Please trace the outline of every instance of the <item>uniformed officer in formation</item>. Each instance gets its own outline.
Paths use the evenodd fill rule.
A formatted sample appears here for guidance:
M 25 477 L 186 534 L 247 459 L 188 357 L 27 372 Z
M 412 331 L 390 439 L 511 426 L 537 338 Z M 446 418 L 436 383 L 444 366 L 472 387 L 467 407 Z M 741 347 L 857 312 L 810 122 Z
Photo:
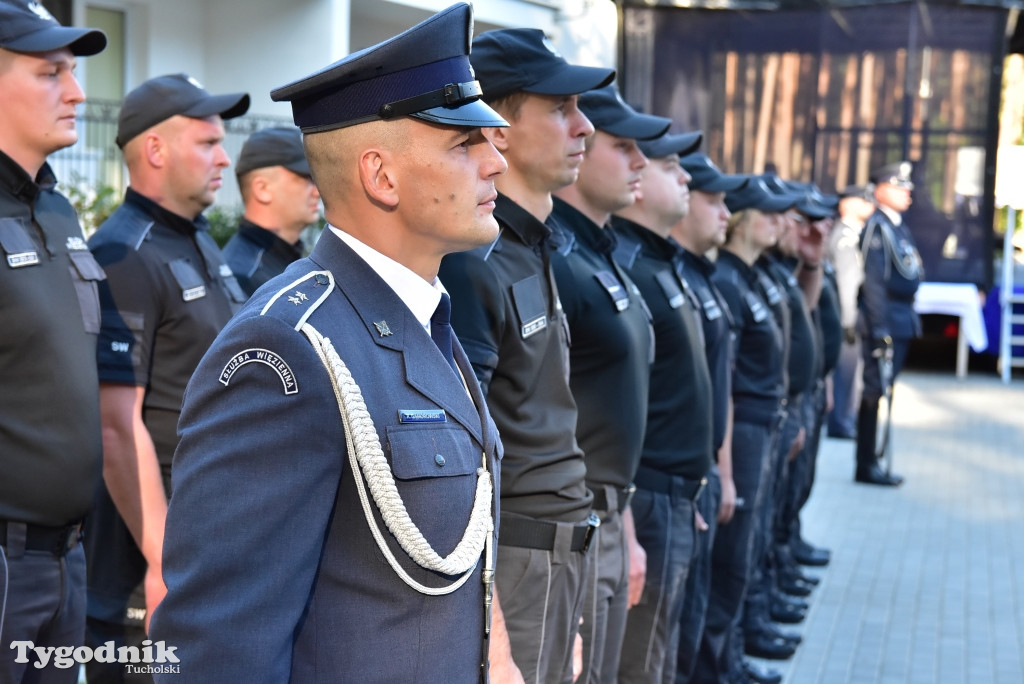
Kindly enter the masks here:
M 166 681 L 325 682 L 468 682 L 485 680 L 501 447 L 470 360 L 450 330 L 450 299 L 436 275 L 443 255 L 492 243 L 497 236 L 494 181 L 507 165 L 480 128 L 506 125 L 483 101 L 468 59 L 473 10 L 462 2 L 383 43 L 370 47 L 272 92 L 274 100 L 290 102 L 330 224 L 308 259 L 298 260 L 257 292 L 219 335 L 197 369 L 185 397 L 167 526 L 164 573 L 169 592 L 153 618 L 152 637 L 177 646 L 181 671 Z M 506 662 L 492 662 L 492 681 L 522 681 Z
M 497 648 L 503 619 L 513 657 L 527 682 L 568 682 L 572 680 L 571 654 L 578 635 L 585 581 L 594 571 L 593 555 L 585 548 L 595 529 L 590 519 L 593 497 L 587 488 L 584 455 L 576 440 L 577 409 L 569 385 L 569 332 L 550 264 L 549 229 L 544 223 L 552 209 L 551 193 L 574 182 L 593 126 L 578 106 L 578 94 L 613 80 L 613 70 L 571 65 L 555 51 L 542 32 L 534 29 L 508 29 L 485 32 L 474 40 L 470 58 L 485 99 L 511 125 L 483 130 L 508 163 L 508 172 L 495 180 L 498 193 L 494 214 L 501 231 L 498 239 L 474 251 L 447 255 L 442 262 L 440 274 L 453 299 L 452 325 L 467 353 L 503 439 L 501 507 L 493 643 Z
M 890 388 L 904 365 L 910 341 L 921 333 L 919 317 L 913 307 L 916 291 L 923 278 L 922 263 L 910 232 L 901 218 L 912 202 L 911 162 L 903 161 L 881 167 L 870 174 L 877 208 L 867 221 L 861 236 L 861 250 L 864 268 L 864 280 L 860 289 L 858 330 L 861 337 L 863 368 L 863 392 L 858 415 L 855 482 L 893 487 L 902 484 L 903 478 L 880 468 L 876 448 L 876 435 L 879 420 L 878 409 L 881 397 L 888 387 L 881 373 L 880 360 L 891 354 L 891 374 L 887 383 Z
M 647 569 L 642 600 L 629 610 L 618 675 L 618 682 L 672 682 L 675 677 L 677 648 L 686 581 L 696 549 L 696 500 L 703 488 L 712 462 L 712 418 L 711 385 L 696 295 L 675 270 L 676 247 L 667 239 L 672 227 L 689 212 L 689 175 L 679 163 L 680 156 L 696 151 L 703 135 L 699 133 L 667 134 L 636 143 L 649 162 L 641 171 L 640 189 L 633 204 L 618 211 L 612 221 L 617 243 L 614 257 L 639 289 L 651 312 L 655 349 L 650 375 L 646 422 L 640 463 L 633 480 L 637 488 L 630 505 L 637 539 L 645 552 Z
M 235 165 L 235 171 L 244 207 L 237 231 L 224 246 L 223 257 L 246 295 L 250 295 L 266 281 L 282 272 L 288 264 L 302 257 L 304 248 L 300 238 L 303 230 L 318 220 L 320 213 L 320 195 L 312 179 L 302 145 L 301 133 L 297 128 L 273 127 L 254 132 L 245 142 Z
M 613 682 L 617 679 L 628 608 L 640 602 L 645 572 L 644 552 L 636 539 L 629 499 L 642 451 L 654 344 L 649 311 L 638 288 L 612 258 L 616 238 L 608 226 L 612 213 L 633 204 L 647 160 L 635 141 L 659 137 L 667 131 L 672 120 L 637 113 L 622 100 L 614 84 L 580 95 L 580 107 L 597 129 L 589 139 L 576 183 L 556 191 L 552 220 L 557 227 L 559 244 L 552 263 L 572 341 L 570 349 L 570 384 L 579 409 L 576 436 L 586 456 L 587 485 L 594 493 L 594 512 L 602 519 L 597 534 L 597 571 L 586 591 L 582 632 L 584 651 L 582 682 Z
M 97 284 L 104 274 L 89 252 L 75 210 L 55 188 L 57 181 L 46 157 L 77 142 L 75 108 L 85 97 L 74 74 L 77 58 L 97 54 L 106 47 L 106 35 L 95 29 L 63 27 L 37 2 L 2 0 L 0 4 L 0 189 L 0 322 L 5 332 L 0 339 L 0 461 L 0 682 L 16 683 L 21 681 L 78 682 L 76 668 L 36 670 L 34 662 L 18 663 L 11 642 L 28 640 L 43 648 L 83 646 L 85 618 L 85 557 L 79 544 L 81 525 L 101 476 L 102 450 L 95 356 L 99 319 Z
M 721 293 L 712 281 L 715 265 L 707 255 L 724 245 L 730 212 L 725 204 L 726 192 L 739 190 L 748 183 L 747 177 L 724 175 L 707 155 L 696 153 L 682 157 L 680 163 L 689 176 L 689 207 L 686 216 L 672 226 L 669 237 L 676 247 L 675 262 L 676 272 L 694 295 L 695 306 L 702 325 L 702 338 L 711 380 L 710 404 L 712 413 L 712 444 L 714 463 L 707 475 L 707 484 L 696 501 L 698 512 L 707 529 L 698 530 L 695 551 L 685 585 L 685 598 L 680 620 L 675 683 L 684 684 L 693 676 L 704 627 L 711 583 L 711 550 L 719 524 L 728 524 L 735 510 L 736 491 L 732 476 L 731 426 L 732 419 L 731 396 L 733 355 L 732 316 Z
M 186 384 L 208 345 L 246 298 L 209 234 L 202 213 L 213 202 L 229 160 L 221 144 L 224 136 L 223 119 L 243 115 L 250 105 L 248 94 L 211 95 L 189 76 L 177 74 L 152 78 L 127 94 L 119 114 L 116 141 L 123 152 L 130 178 L 124 202 L 88 241 L 91 250 L 108 275 L 100 287 L 101 325 L 97 357 L 102 417 L 105 485 L 88 520 L 86 545 L 89 572 L 88 641 L 94 648 L 108 641 L 138 646 L 145 638 L 150 615 L 164 593 L 161 562 L 172 456 L 178 441 L 177 425 Z M 93 661 L 87 667 L 89 682 L 120 681 L 125 672 L 122 664 Z
M 859 404 L 862 367 L 860 340 L 857 334 L 858 307 L 857 300 L 864 273 L 860 244 L 860 236 L 865 222 L 875 210 L 873 187 L 869 185 L 850 185 L 839 193 L 838 219 L 834 224 L 827 246 L 828 257 L 835 270 L 841 313 L 843 340 L 838 363 L 833 376 L 833 390 L 834 404 L 828 419 L 828 436 L 843 439 L 855 439 Z

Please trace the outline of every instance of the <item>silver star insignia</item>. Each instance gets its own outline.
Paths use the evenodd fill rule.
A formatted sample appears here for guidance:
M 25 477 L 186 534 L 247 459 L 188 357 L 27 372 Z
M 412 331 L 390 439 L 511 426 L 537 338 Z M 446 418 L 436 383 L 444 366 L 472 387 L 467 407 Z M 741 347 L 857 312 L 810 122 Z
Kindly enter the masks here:
M 393 335 L 393 333 L 390 329 L 386 321 L 382 321 L 373 323 L 378 332 L 381 337 Z
M 295 295 L 289 296 L 288 301 L 298 306 L 301 302 L 308 300 L 308 296 L 300 291 L 296 291 Z

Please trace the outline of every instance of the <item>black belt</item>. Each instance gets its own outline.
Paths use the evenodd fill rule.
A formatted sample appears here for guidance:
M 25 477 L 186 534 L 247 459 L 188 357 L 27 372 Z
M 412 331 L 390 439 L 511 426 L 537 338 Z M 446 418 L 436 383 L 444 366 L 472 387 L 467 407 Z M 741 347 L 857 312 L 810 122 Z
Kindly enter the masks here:
M 611 512 L 611 508 L 608 495 L 604 486 L 597 486 L 592 490 L 593 496 L 593 505 L 594 510 Z M 627 508 L 636 490 L 636 485 L 633 484 L 623 489 L 617 491 L 617 499 L 615 509 L 620 514 Z
M 641 466 L 634 478 L 636 486 L 656 493 L 667 494 L 674 498 L 681 498 L 691 501 L 695 500 L 707 482 L 707 477 L 697 480 L 687 479 L 680 476 L 672 475 Z
M 556 533 L 559 523 L 522 518 L 502 516 L 500 523 L 498 542 L 500 545 L 551 551 L 555 549 Z M 592 513 L 585 522 L 574 524 L 572 531 L 570 551 L 587 553 L 595 531 L 600 525 L 600 519 Z
M 13 522 L 0 520 L 0 546 L 8 547 L 8 526 L 24 525 L 26 529 L 25 536 L 25 550 L 41 551 L 48 551 L 59 557 L 63 556 L 75 547 L 81 538 L 82 523 L 79 522 L 60 527 L 53 527 Z

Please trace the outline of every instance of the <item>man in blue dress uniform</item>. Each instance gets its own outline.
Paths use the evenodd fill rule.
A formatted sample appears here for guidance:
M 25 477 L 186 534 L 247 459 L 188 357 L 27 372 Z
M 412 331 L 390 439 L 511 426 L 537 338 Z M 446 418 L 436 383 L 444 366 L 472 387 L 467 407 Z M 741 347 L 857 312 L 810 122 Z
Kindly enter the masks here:
M 882 167 L 871 174 L 871 182 L 875 184 L 875 197 L 878 207 L 867 222 L 860 239 L 865 273 L 859 297 L 860 318 L 858 323 L 864 361 L 862 398 L 858 418 L 855 482 L 896 487 L 904 481 L 902 477 L 888 472 L 879 467 L 876 440 L 879 400 L 889 385 L 893 384 L 904 364 L 910 340 L 920 334 L 920 319 L 913 306 L 916 291 L 923 278 L 921 260 L 911 235 L 901 216 L 911 205 L 911 162 L 902 161 Z M 891 351 L 892 369 L 888 379 L 882 377 L 879 360 Z
M 176 648 L 180 666 L 172 681 L 319 682 L 472 682 L 486 679 L 500 444 L 466 353 L 450 332 L 448 295 L 435 276 L 443 255 L 494 241 L 494 180 L 507 164 L 479 130 L 506 123 L 483 103 L 468 60 L 472 23 L 471 7 L 460 3 L 393 38 L 273 91 L 274 100 L 290 101 L 330 225 L 308 259 L 298 260 L 254 295 L 218 337 L 195 373 L 184 402 L 167 525 L 164 571 L 168 594 L 153 618 L 152 637 Z M 514 681 L 501 661 L 492 664 L 492 681 Z

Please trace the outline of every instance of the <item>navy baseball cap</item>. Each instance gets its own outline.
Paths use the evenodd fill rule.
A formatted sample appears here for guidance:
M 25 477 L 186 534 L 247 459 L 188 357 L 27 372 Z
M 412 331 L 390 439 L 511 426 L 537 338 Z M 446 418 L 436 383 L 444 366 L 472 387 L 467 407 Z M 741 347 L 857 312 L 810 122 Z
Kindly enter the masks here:
M 250 99 L 247 93 L 236 93 L 220 95 L 210 95 L 196 79 L 184 74 L 173 74 L 151 78 L 126 95 L 119 114 L 116 141 L 121 149 L 131 140 L 152 127 L 174 116 L 180 115 L 192 118 L 206 118 L 218 114 L 223 120 L 243 115 L 249 109 Z
M 90 56 L 99 53 L 106 47 L 107 39 L 102 30 L 62 26 L 40 2 L 19 0 L 0 0 L 0 48 L 15 52 L 36 53 L 47 52 L 67 47 L 75 56 Z
M 870 175 L 871 182 L 876 185 L 886 183 L 911 190 L 913 190 L 915 184 L 911 181 L 912 165 L 910 161 L 900 161 L 883 166 L 873 171 Z
M 270 97 L 275 101 L 291 101 L 294 123 L 305 133 L 320 132 L 377 120 L 388 120 L 407 115 L 438 124 L 468 127 L 508 126 L 507 122 L 481 100 L 482 89 L 475 77 L 469 59 L 473 22 L 471 5 L 459 2 L 402 33 L 374 46 L 358 51 L 305 77 L 273 90 Z
M 618 137 L 645 140 L 656 138 L 666 133 L 673 122 L 667 118 L 638 113 L 623 100 L 614 83 L 602 87 L 582 93 L 579 98 L 579 108 L 597 129 Z
M 678 134 L 665 134 L 657 138 L 638 141 L 638 146 L 645 156 L 652 159 L 659 159 L 676 153 L 681 157 L 695 152 L 702 143 L 703 135 L 702 131 L 695 131 Z
M 300 131 L 296 128 L 274 127 L 259 130 L 251 135 L 243 145 L 235 167 L 235 172 L 238 177 L 256 169 L 281 166 L 301 176 L 311 176 L 309 165 L 305 155 Z
M 515 92 L 525 92 L 544 95 L 573 95 L 607 85 L 615 79 L 614 69 L 573 65 L 566 61 L 540 29 L 517 28 L 493 30 L 482 33 L 473 40 L 470 61 L 483 90 L 483 100 L 491 102 Z
M 787 193 L 783 194 L 776 194 L 771 191 L 762 176 L 748 176 L 748 182 L 740 188 L 726 194 L 725 203 L 730 212 L 734 213 L 748 209 L 755 209 L 763 212 L 774 213 L 784 212 L 794 207 L 800 199 L 799 195 Z
M 839 196 L 828 194 L 823 194 L 815 183 L 786 182 L 785 184 L 791 191 L 801 195 L 801 200 L 796 204 L 796 209 L 813 220 L 820 220 L 834 215 L 838 207 Z
M 692 190 L 696 190 L 709 193 L 724 192 L 734 192 L 746 186 L 749 181 L 748 176 L 723 174 L 720 170 L 708 156 L 700 153 L 694 153 L 680 158 L 680 164 L 691 177 L 688 187 Z

